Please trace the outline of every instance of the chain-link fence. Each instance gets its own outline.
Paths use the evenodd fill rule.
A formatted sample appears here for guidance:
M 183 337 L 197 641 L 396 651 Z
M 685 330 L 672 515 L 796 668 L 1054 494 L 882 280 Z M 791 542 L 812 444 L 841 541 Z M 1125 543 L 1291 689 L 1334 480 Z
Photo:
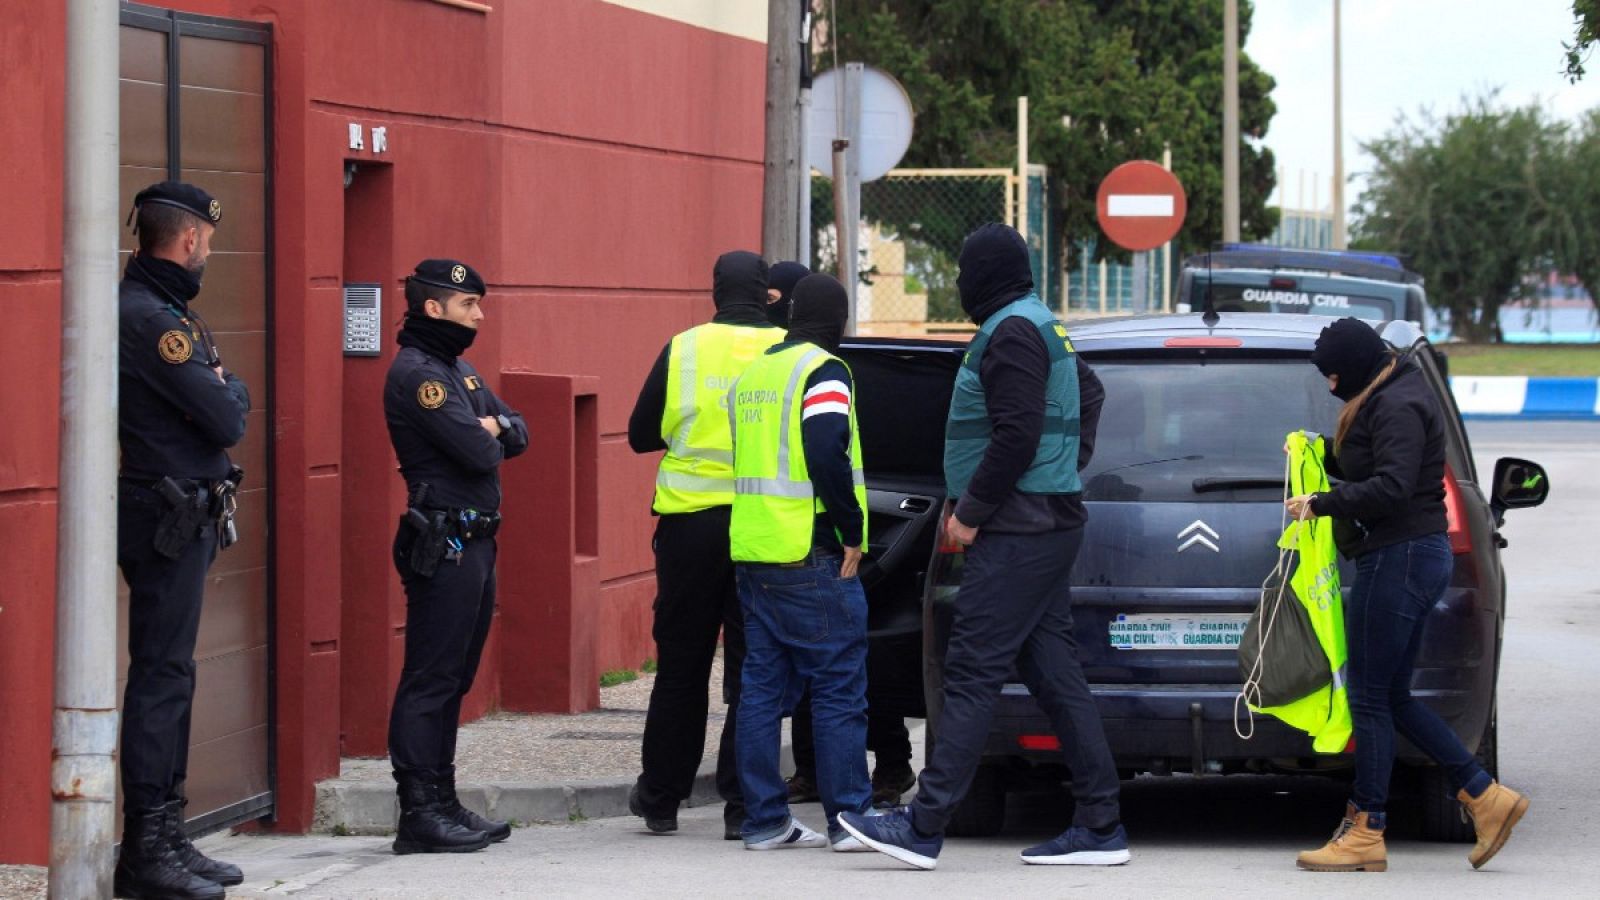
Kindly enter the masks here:
M 931 326 L 966 324 L 956 284 L 960 248 L 967 234 L 985 222 L 1016 223 L 1015 174 L 1009 169 L 899 169 L 881 179 L 862 184 L 858 321 L 863 333 L 921 332 Z M 1049 232 L 1047 170 L 1042 166 L 1031 166 L 1027 207 L 1029 223 L 1028 235 L 1036 283 L 1051 307 L 1060 309 L 1061 289 L 1058 276 L 1062 248 Z M 837 271 L 832 183 L 819 175 L 812 180 L 812 266 L 822 271 Z

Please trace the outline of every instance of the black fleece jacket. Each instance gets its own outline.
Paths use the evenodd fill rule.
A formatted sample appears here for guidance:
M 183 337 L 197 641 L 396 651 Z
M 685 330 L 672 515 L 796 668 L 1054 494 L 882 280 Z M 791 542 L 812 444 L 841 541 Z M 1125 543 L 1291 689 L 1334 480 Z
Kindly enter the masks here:
M 1336 456 L 1330 447 L 1326 463 L 1329 475 L 1342 480 L 1312 502 L 1313 511 L 1336 519 L 1335 537 L 1342 553 L 1352 558 L 1403 541 L 1445 531 L 1448 526 L 1444 502 L 1445 439 L 1443 418 L 1433 391 L 1416 365 L 1403 360 L 1397 372 L 1369 396 L 1356 416 Z

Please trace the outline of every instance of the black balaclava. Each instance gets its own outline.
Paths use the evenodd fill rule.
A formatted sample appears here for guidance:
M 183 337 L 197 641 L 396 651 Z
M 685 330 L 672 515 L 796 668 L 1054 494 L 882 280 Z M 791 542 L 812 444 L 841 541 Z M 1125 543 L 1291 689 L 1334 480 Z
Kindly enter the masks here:
M 766 309 L 768 281 L 768 265 L 759 255 L 748 251 L 733 251 L 722 254 L 716 261 L 713 272 L 713 297 L 716 309 L 713 321 L 721 324 L 758 325 L 768 324 Z
M 767 304 L 766 310 L 769 321 L 774 325 L 781 327 L 787 327 L 794 286 L 802 279 L 810 274 L 810 270 L 800 262 L 782 261 L 771 266 L 769 281 L 769 288 L 777 289 L 780 295 L 778 299 Z
M 1344 318 L 1324 327 L 1315 344 L 1310 360 L 1325 376 L 1338 375 L 1338 385 L 1331 392 L 1340 399 L 1348 402 L 1368 386 L 1392 357 L 1389 347 L 1371 326 L 1357 318 Z
M 832 276 L 824 273 L 814 273 L 800 280 L 791 293 L 793 298 L 786 337 L 787 341 L 804 341 L 816 344 L 831 353 L 837 352 L 848 317 L 848 296 L 842 284 Z
M 1009 303 L 1034 291 L 1034 286 L 1028 250 L 1022 237 L 1015 229 L 995 222 L 980 227 L 967 236 L 960 253 L 957 283 L 963 310 L 979 326 L 991 315 Z

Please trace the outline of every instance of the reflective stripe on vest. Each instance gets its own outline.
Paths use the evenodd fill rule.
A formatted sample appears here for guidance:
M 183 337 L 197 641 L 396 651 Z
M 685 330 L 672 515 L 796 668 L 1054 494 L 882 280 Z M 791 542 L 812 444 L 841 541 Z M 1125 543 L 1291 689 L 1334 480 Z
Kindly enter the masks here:
M 710 323 L 679 333 L 671 342 L 668 358 L 667 392 L 660 435 L 668 448 L 658 468 L 653 508 L 659 514 L 687 513 L 733 503 L 731 435 L 724 412 L 727 390 L 749 362 L 784 337 L 783 329 Z
M 802 440 L 802 388 L 807 377 L 827 361 L 838 359 L 811 344 L 799 344 L 779 352 L 761 356 L 746 369 L 729 394 L 730 421 L 734 436 L 735 496 L 731 515 L 730 544 L 732 559 L 742 562 L 787 563 L 804 559 L 811 550 L 816 514 L 825 510 L 808 475 Z M 861 511 L 866 515 L 866 495 L 854 403 L 850 404 L 850 454 L 854 492 Z
M 1080 401 L 1075 353 L 1063 327 L 1035 294 L 1028 294 L 992 314 L 975 335 L 956 378 L 945 435 L 944 464 L 948 496 L 959 499 L 970 482 L 988 446 L 992 433 L 984 389 L 979 374 L 981 361 L 996 327 L 1007 318 L 1020 317 L 1032 322 L 1045 344 L 1050 362 L 1041 435 L 1032 461 L 1015 486 L 1019 492 L 1034 494 L 1067 494 L 1081 491 L 1077 467 L 1079 453 Z

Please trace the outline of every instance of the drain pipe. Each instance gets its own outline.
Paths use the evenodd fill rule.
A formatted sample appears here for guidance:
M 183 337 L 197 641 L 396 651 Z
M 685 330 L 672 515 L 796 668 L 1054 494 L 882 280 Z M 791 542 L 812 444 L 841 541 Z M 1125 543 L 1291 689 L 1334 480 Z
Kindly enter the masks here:
M 116 291 L 118 254 L 119 154 L 119 8 L 117 0 L 68 0 L 66 20 L 62 344 L 54 713 L 51 782 L 53 795 L 48 896 L 54 900 L 110 897 L 116 783 L 113 756 L 117 737 L 116 676 L 116 538 L 118 382 Z

